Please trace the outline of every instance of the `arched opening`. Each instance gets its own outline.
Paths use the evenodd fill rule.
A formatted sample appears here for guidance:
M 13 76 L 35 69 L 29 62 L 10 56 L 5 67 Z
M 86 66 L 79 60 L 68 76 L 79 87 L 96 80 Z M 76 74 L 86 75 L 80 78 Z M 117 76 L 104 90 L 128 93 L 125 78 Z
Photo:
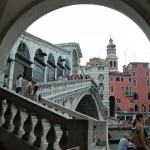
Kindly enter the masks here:
M 30 61 L 30 57 L 28 48 L 26 44 L 22 42 L 21 42 L 18 47 L 17 50 L 15 57 L 14 71 L 13 80 L 13 84 L 15 81 L 16 77 L 20 74 L 22 74 L 24 79 L 29 80 L 30 77 L 31 79 L 32 75 L 32 70 L 31 66 L 32 62 Z M 12 89 L 15 89 L 15 85 L 14 83 Z
M 139 111 L 139 107 L 136 103 L 134 107 L 135 112 L 138 112 Z
M 33 77 L 36 81 L 41 82 L 45 81 L 44 80 L 45 68 L 46 65 L 44 61 L 44 56 L 47 56 L 47 54 L 43 53 L 41 49 L 37 49 L 36 54 L 35 52 L 34 62 L 33 73 Z
M 47 81 L 54 81 L 55 79 L 55 67 L 56 69 L 55 60 L 53 54 L 50 53 L 48 57 L 47 64 Z
M 65 69 L 64 65 L 63 67 L 63 62 L 66 60 L 61 58 L 63 57 L 59 56 L 57 62 L 57 81 L 58 79 L 62 74 L 63 76 L 63 69 Z
M 110 116 L 113 117 L 115 116 L 115 97 L 114 96 L 110 96 L 109 99 L 110 112 Z
M 73 75 L 77 74 L 79 65 L 78 64 L 78 60 L 77 53 L 74 49 L 73 51 L 73 55 L 72 66 L 72 73 Z
M 65 61 L 65 75 L 67 78 L 70 74 L 70 69 L 69 60 L 67 58 Z
M 89 116 L 96 119 L 99 119 L 97 110 L 96 105 L 93 99 L 90 95 L 87 95 L 83 97 L 80 101 L 76 108 L 76 111 Z

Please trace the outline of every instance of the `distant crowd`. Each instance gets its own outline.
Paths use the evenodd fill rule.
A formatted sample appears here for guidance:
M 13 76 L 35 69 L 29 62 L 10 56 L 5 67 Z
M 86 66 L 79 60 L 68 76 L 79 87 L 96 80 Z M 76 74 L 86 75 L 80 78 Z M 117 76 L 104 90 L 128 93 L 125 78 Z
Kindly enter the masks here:
M 89 74 L 85 75 L 80 74 L 78 75 L 77 73 L 76 75 L 68 76 L 67 77 L 63 75 L 61 75 L 58 79 L 58 81 L 65 80 L 74 80 L 87 79 L 91 79 L 91 76 Z

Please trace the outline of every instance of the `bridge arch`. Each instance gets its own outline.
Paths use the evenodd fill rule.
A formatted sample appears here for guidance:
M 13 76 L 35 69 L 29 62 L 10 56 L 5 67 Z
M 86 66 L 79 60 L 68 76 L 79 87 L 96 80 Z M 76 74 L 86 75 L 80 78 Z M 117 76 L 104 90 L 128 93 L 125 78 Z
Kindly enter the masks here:
M 98 96 L 97 98 L 97 94 L 96 91 L 92 90 L 95 88 L 92 88 L 87 91 L 81 92 L 84 94 L 82 94 L 78 97 L 73 105 L 74 108 L 72 109 L 77 111 L 79 112 L 87 115 L 96 119 L 100 119 L 103 115 L 104 116 L 106 115 L 101 113 L 103 113 L 102 109 L 103 111 L 103 107 L 101 103 L 100 105 L 100 100 Z M 82 109 L 83 108 L 85 109 Z
M 88 94 L 84 95 L 80 100 L 79 102 L 78 100 L 78 104 L 75 110 L 76 111 L 91 117 L 97 119 L 99 119 L 99 116 L 97 107 L 95 102 L 92 96 Z
M 2 33 L 0 41 L 1 45 L 0 44 L 0 59 L 2 63 L 6 64 L 6 61 L 8 57 L 10 51 L 12 47 L 17 40 L 20 36 L 26 29 L 28 27 L 35 21 L 44 15 L 52 11 L 60 8 L 77 4 L 92 4 L 109 7 L 120 12 L 124 14 L 134 21 L 143 31 L 149 40 L 150 40 L 150 26 L 148 18 L 148 13 L 145 12 L 139 9 L 142 7 L 138 7 L 138 4 L 133 2 L 132 4 L 123 2 L 124 1 L 114 0 L 113 2 L 110 0 L 98 0 L 100 1 L 94 0 L 69 0 L 71 1 L 65 0 L 60 0 L 62 1 L 57 0 L 53 1 L 45 0 L 43 1 L 39 1 L 35 2 L 30 5 L 19 11 L 13 19 L 9 23 L 8 21 L 8 25 L 6 28 Z M 16 8 L 21 6 L 17 5 Z M 134 3 L 137 5 L 135 6 L 134 7 Z M 1 54 L 5 53 L 2 56 Z M 33 17 L 28 17 L 31 16 Z

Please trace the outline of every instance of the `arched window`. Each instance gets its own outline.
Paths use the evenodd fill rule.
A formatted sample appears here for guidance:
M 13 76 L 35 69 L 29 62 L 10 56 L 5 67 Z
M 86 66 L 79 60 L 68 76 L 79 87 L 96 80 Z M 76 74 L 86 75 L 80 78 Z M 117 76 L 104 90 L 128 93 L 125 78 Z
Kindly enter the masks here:
M 120 107 L 117 107 L 116 110 L 116 112 L 120 112 L 121 111 Z
M 63 69 L 65 69 L 65 67 L 63 65 L 63 61 L 64 61 L 66 60 L 61 58 L 63 57 L 59 56 L 57 62 L 57 80 L 63 73 Z
M 137 86 L 137 81 L 135 80 L 133 80 L 133 86 Z
M 34 62 L 33 73 L 33 77 L 36 81 L 41 82 L 45 81 L 44 80 L 44 75 L 46 63 L 45 65 L 44 61 L 44 56 L 47 56 L 47 54 L 42 52 L 42 50 L 41 49 L 37 49 L 36 54 L 35 52 Z
M 112 61 L 110 61 L 110 67 L 112 67 Z
M 116 67 L 116 61 L 114 61 L 114 67 Z
M 142 112 L 146 112 L 146 108 L 144 104 L 142 104 L 141 108 Z
M 99 70 L 104 70 L 104 67 L 103 66 L 99 66 L 98 69 Z
M 104 77 L 103 73 L 102 75 L 101 73 L 98 77 L 99 82 L 102 83 L 103 83 Z
M 137 104 L 135 104 L 135 109 L 134 107 L 136 113 L 137 112 L 139 111 L 139 108 Z

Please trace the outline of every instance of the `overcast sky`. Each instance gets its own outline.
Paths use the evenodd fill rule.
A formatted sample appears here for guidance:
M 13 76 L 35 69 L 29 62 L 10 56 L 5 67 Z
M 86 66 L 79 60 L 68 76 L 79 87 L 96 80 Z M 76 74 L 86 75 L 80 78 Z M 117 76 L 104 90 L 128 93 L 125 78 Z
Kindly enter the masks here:
M 81 65 L 85 65 L 89 60 L 89 58 L 95 57 L 99 57 L 105 59 L 106 57 L 106 47 L 109 42 L 110 33 L 113 41 L 116 45 L 117 53 L 118 58 L 119 70 L 122 71 L 122 67 L 126 61 L 126 66 L 130 62 L 150 62 L 150 43 L 147 38 L 143 32 L 134 22 L 124 15 L 119 12 L 105 7 L 94 5 L 75 5 L 73 6 L 65 7 L 54 11 L 44 16 L 32 24 L 26 31 L 41 38 L 53 44 L 73 42 L 79 43 L 83 56 L 81 60 Z

